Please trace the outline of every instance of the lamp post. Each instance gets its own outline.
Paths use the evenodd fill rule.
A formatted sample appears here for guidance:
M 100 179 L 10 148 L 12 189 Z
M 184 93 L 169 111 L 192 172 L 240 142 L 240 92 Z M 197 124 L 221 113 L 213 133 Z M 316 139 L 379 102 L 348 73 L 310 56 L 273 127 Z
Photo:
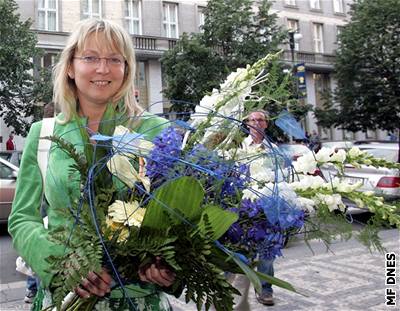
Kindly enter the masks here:
M 291 64 L 292 74 L 294 75 L 296 74 L 295 57 L 294 50 L 295 52 L 295 43 L 299 41 L 302 37 L 302 35 L 296 30 L 292 30 L 288 32 L 289 38 L 289 45 L 291 53 Z M 294 141 L 293 140 L 292 136 L 289 136 L 289 142 L 291 143 Z M 288 102 L 287 109 L 289 113 L 289 104 Z
M 288 36 L 289 34 L 289 43 L 291 54 L 291 61 L 293 73 L 295 70 L 295 53 L 294 55 L 295 47 L 295 43 L 301 40 L 302 38 L 302 37 L 301 33 L 297 32 L 297 30 L 291 30 L 293 31 L 289 31 Z

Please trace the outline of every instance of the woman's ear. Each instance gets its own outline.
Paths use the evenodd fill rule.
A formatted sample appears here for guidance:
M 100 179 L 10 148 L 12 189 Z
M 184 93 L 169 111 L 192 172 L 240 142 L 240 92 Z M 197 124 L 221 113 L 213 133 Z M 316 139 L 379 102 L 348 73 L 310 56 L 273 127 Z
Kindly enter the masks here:
M 67 73 L 70 79 L 74 79 L 75 76 L 74 71 L 71 65 L 70 65 L 68 69 L 68 72 Z

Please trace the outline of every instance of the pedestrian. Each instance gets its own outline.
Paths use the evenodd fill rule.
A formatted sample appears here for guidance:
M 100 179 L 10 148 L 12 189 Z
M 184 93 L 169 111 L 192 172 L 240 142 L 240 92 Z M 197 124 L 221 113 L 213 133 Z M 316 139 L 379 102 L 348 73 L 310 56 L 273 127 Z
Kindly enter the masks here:
M 36 296 L 40 283 L 39 279 L 37 277 L 33 276 L 29 276 L 27 277 L 26 288 L 26 293 L 24 298 L 24 302 L 30 304 L 31 304 Z
M 321 144 L 320 137 L 316 130 L 313 130 L 310 139 L 310 149 L 314 151 L 315 152 L 319 152 L 317 151 L 321 148 Z
M 389 132 L 388 135 L 388 140 L 391 141 L 397 141 L 397 137 L 393 132 Z
M 8 152 L 7 161 L 11 161 L 11 160 L 13 153 L 16 149 L 16 145 L 14 141 L 14 132 L 11 132 L 7 141 L 6 142 L 6 149 Z
M 252 112 L 246 117 L 244 121 L 249 134 L 243 141 L 241 146 L 244 151 L 247 151 L 251 148 L 267 149 L 266 148 L 272 144 L 266 140 L 265 131 L 268 127 L 269 117 L 266 111 L 261 110 L 257 110 Z M 241 296 L 235 296 L 235 305 L 234 310 L 243 311 L 251 310 L 248 300 L 248 295 L 250 284 L 250 282 L 245 275 L 236 274 L 228 276 L 228 278 L 236 289 L 237 288 L 241 293 Z M 273 306 L 274 304 L 272 284 L 262 280 L 262 293 L 256 293 L 257 302 L 267 306 Z M 273 265 L 274 259 L 265 259 L 259 258 L 257 269 L 260 272 L 273 277 L 274 275 L 274 269 Z
M 46 135 L 54 134 L 76 146 L 84 146 L 85 142 L 90 143 L 90 135 L 97 132 L 103 134 L 101 125 L 105 114 L 110 113 L 114 114 L 113 124 L 128 127 L 139 133 L 146 133 L 146 138 L 152 140 L 167 124 L 166 120 L 147 113 L 137 104 L 133 95 L 135 71 L 135 54 L 130 36 L 122 27 L 110 21 L 93 19 L 87 19 L 80 22 L 69 38 L 67 43 L 54 70 L 54 104 L 61 108 L 61 113 L 57 115 L 52 132 Z M 33 306 L 34 310 L 41 310 L 51 306 L 53 292 L 49 290 L 52 286 L 53 272 L 46 258 L 64 254 L 65 246 L 54 242 L 49 233 L 56 225 L 63 224 L 65 230 L 72 230 L 74 224 L 68 214 L 71 199 L 79 201 L 80 191 L 79 177 L 71 179 L 70 171 L 73 160 L 60 148 L 50 148 L 48 156 L 47 175 L 52 178 L 46 178 L 43 187 L 37 154 L 43 120 L 33 124 L 27 138 L 20 168 L 12 211 L 9 220 L 9 230 L 16 250 L 40 279 L 40 287 Z M 129 297 L 136 309 L 145 306 L 145 310 L 172 310 L 162 289 L 171 286 L 176 276 L 166 265 L 158 265 L 158 258 L 152 263 L 144 265 L 137 271 L 142 283 L 133 285 L 140 289 L 145 283 L 145 296 L 137 297 L 134 290 Z M 83 298 L 98 296 L 102 309 L 110 298 L 108 311 L 118 307 L 111 300 L 110 291 L 120 294 L 122 288 L 114 287 L 112 276 L 105 267 L 101 273 L 90 272 L 74 290 L 77 295 Z M 40 208 L 43 204 L 46 208 L 48 230 L 44 224 Z M 125 307 L 120 304 L 119 309 Z

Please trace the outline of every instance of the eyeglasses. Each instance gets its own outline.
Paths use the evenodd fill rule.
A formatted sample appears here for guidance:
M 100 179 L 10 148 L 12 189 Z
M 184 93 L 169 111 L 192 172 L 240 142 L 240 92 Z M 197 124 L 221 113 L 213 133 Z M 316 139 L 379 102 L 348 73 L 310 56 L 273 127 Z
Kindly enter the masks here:
M 85 63 L 90 65 L 94 65 L 96 66 L 100 65 L 102 59 L 103 60 L 104 59 L 105 60 L 107 65 L 112 66 L 120 66 L 125 63 L 125 61 L 123 57 L 106 57 L 88 56 L 85 56 L 81 57 L 73 57 L 74 59 L 78 59 L 83 61 Z
M 262 118 L 257 118 L 259 119 L 249 119 L 246 121 L 251 122 L 256 122 L 260 123 L 263 122 L 267 122 L 267 120 Z

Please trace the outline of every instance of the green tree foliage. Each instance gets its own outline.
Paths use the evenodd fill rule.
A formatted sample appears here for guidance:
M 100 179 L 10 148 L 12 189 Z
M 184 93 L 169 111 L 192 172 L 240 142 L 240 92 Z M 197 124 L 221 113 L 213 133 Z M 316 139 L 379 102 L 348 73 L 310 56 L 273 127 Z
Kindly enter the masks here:
M 217 87 L 229 73 L 239 67 L 244 67 L 271 52 L 276 52 L 280 43 L 287 37 L 286 33 L 276 24 L 277 14 L 268 14 L 271 4 L 268 0 L 257 1 L 245 0 L 209 0 L 205 11 L 205 22 L 202 33 L 183 36 L 178 42 L 175 48 L 169 51 L 163 56 L 162 61 L 166 87 L 163 92 L 166 97 L 172 100 L 172 110 L 180 112 L 192 110 L 195 106 L 206 93 L 211 91 L 213 87 Z M 257 5 L 259 11 L 253 12 L 252 5 Z M 174 102 L 173 100 L 183 100 L 190 103 Z
M 341 43 L 337 53 L 335 68 L 335 77 L 339 83 L 332 100 L 327 100 L 325 109 L 320 109 L 315 112 L 320 125 L 328 127 L 334 125 L 353 131 L 372 129 L 380 129 L 392 131 L 400 126 L 400 4 L 399 0 L 357 0 L 351 7 L 351 22 L 346 25 L 339 38 Z M 333 103 L 340 103 L 338 106 Z
M 25 136 L 30 126 L 31 117 L 34 113 L 35 109 L 34 102 L 35 102 L 34 89 L 35 82 L 32 75 L 34 66 L 33 59 L 40 54 L 39 50 L 35 48 L 37 42 L 36 35 L 30 30 L 31 20 L 20 22 L 20 16 L 16 11 L 18 7 L 14 0 L 5 0 L 0 2 L 0 72 L 0 115 L 4 120 L 7 125 L 13 127 L 16 133 Z

